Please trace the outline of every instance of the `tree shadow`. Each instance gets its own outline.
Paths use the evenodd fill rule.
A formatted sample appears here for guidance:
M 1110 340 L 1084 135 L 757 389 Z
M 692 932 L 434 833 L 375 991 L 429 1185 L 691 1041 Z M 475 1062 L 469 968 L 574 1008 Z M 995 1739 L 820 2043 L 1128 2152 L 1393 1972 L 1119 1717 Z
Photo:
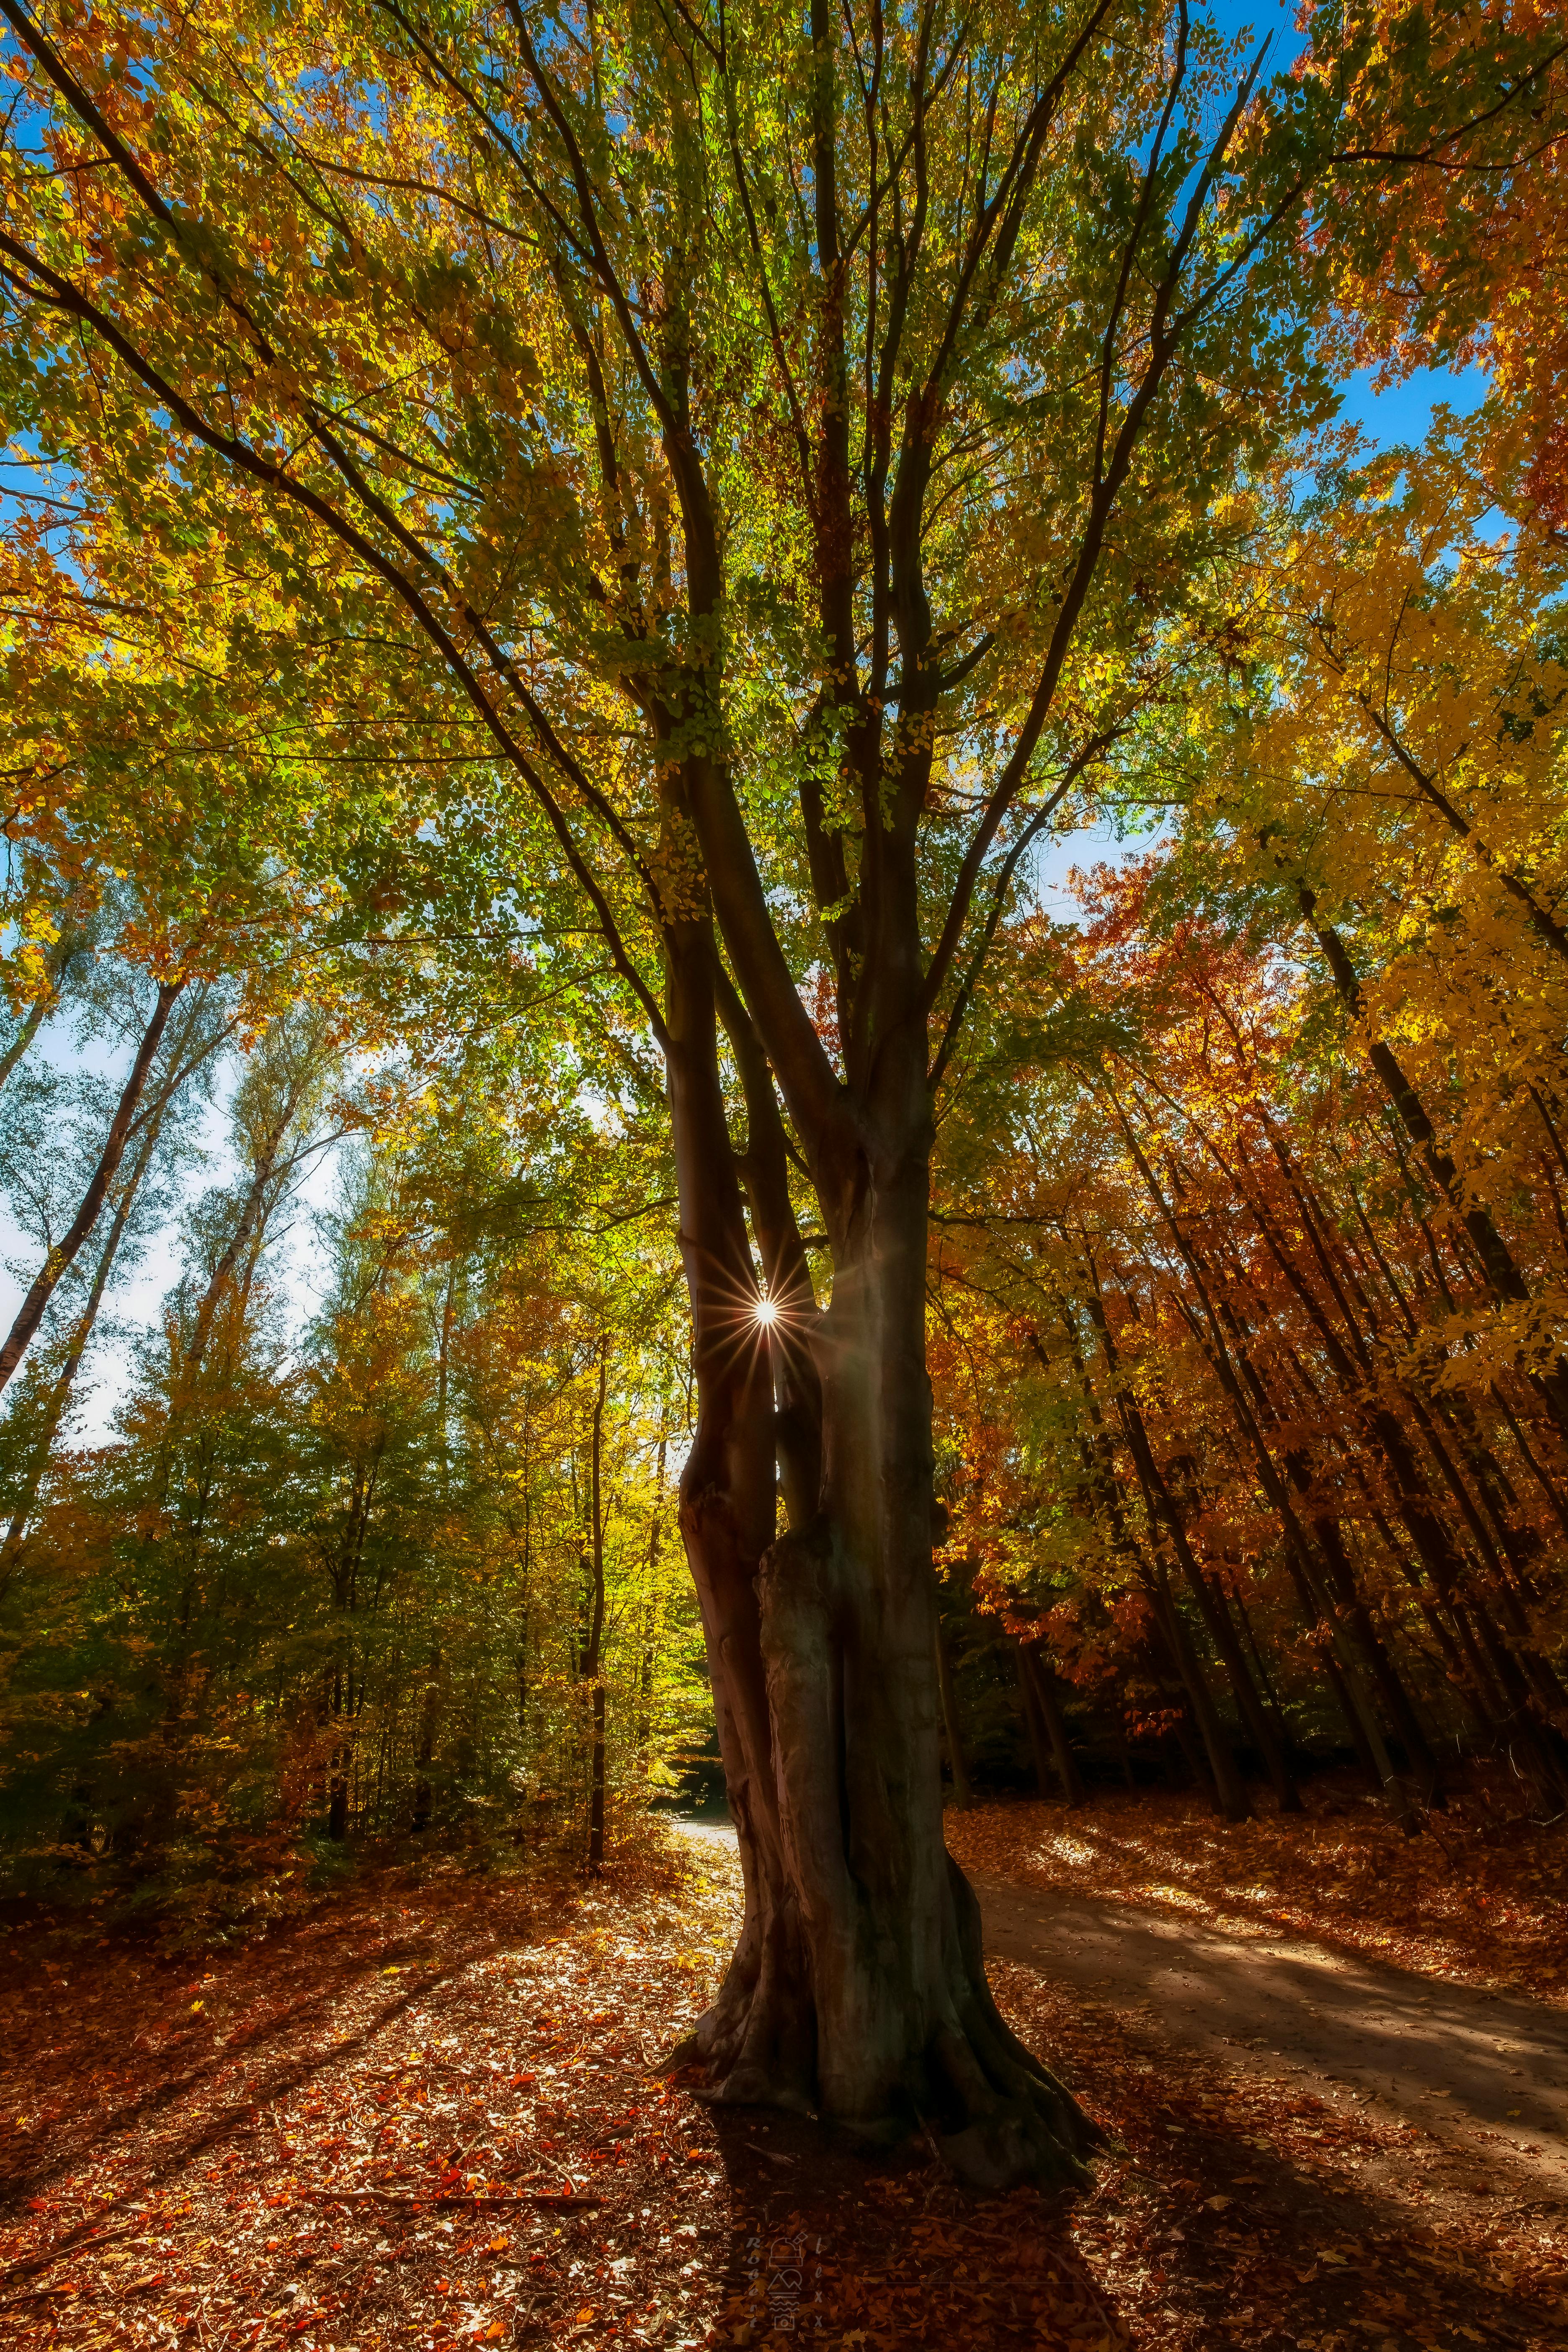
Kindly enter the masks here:
M 1074 2196 L 1024 2189 L 984 2199 L 964 2191 L 919 2139 L 892 2151 L 876 2150 L 804 2117 L 763 2108 L 709 2107 L 733 2204 L 715 2342 L 735 2347 L 787 2338 L 976 2348 L 1072 2344 L 1120 2347 L 1131 2341 L 1126 2326 L 1094 2278 L 1069 2229 Z
M 398 2019 L 500 1948 L 495 1921 L 482 1914 L 458 1927 L 440 1916 L 387 1927 L 366 1917 L 302 1922 L 270 1933 L 245 1952 L 224 1954 L 222 1990 L 232 2012 L 220 2033 L 193 1994 L 205 1963 L 162 1958 L 143 1944 L 113 1938 L 109 1954 L 83 1952 L 79 1934 L 35 1937 L 30 1968 L 15 1975 L 2 2012 L 8 2059 L 0 2080 L 0 2104 L 38 2123 L 26 2136 L 15 2130 L 0 2156 L 0 2209 L 47 2200 L 51 2188 L 89 2168 L 103 2180 L 97 2215 L 56 2242 L 51 2262 L 185 2171 L 255 2134 L 263 2110 L 365 2052 Z M 330 1956 L 320 1948 L 331 1937 L 338 1947 Z

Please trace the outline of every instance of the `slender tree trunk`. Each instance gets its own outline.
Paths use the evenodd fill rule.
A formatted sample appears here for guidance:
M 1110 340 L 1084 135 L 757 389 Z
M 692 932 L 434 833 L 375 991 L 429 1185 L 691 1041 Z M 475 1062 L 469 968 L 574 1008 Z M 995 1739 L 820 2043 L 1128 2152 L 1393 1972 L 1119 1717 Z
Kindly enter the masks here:
M 1078 1762 L 1071 1750 L 1065 1722 L 1053 1685 L 1051 1667 L 1036 1644 L 1021 1643 L 1018 1652 L 1026 1696 L 1045 1731 L 1064 1803 L 1072 1808 L 1087 1801 L 1087 1793 Z
M 1468 1197 L 1451 1157 L 1444 1150 L 1428 1115 L 1388 1045 L 1367 1030 L 1360 982 L 1340 934 L 1319 920 L 1314 895 L 1304 886 L 1298 886 L 1303 914 L 1320 941 L 1339 996 L 1366 1034 L 1368 1058 L 1434 1182 L 1470 1239 L 1492 1297 L 1500 1304 L 1526 1304 L 1531 1299 L 1531 1289 L 1488 1210 Z M 1544 1372 L 1533 1377 L 1561 1433 L 1568 1437 L 1568 1370 L 1558 1357 Z
M 1206 1351 L 1240 1433 L 1253 1452 L 1261 1482 L 1280 1520 L 1292 1573 L 1313 1617 L 1321 1615 L 1336 1647 L 1342 1639 L 1331 1603 L 1323 1592 L 1318 1565 L 1266 1439 L 1245 1393 L 1201 1268 L 1119 1103 L 1115 1112 L 1137 1167 L 1184 1264 L 1204 1313 L 1202 1323 L 1179 1296 L 1177 1304 Z M 1331 1684 L 1340 1697 L 1357 1752 L 1408 1835 L 1414 1832 L 1409 1798 L 1394 1771 L 1378 1721 L 1362 1689 L 1359 1670 L 1352 1657 L 1343 1651 L 1337 1660 L 1324 1659 Z
M 639 1773 L 645 1784 L 649 1775 L 655 1661 L 659 1627 L 659 1612 L 657 1574 L 662 1538 L 668 1441 L 661 1429 L 657 1462 L 655 1506 L 649 1538 L 647 1563 L 647 1599 L 638 1688 L 638 1711 L 636 1732 Z
M 74 929 L 68 921 L 46 955 L 46 964 L 48 984 L 44 993 L 31 1003 L 14 1037 L 0 1056 L 0 1089 L 30 1049 L 42 1025 L 59 1005 L 70 967 L 87 950 L 87 935 Z
M 49 1255 L 22 1305 L 0 1352 L 0 1391 L 5 1389 L 42 1319 L 53 1292 L 94 1227 L 121 1162 L 135 1113 L 174 1005 L 186 982 L 183 981 L 159 986 L 156 1003 L 123 1088 L 99 1160 L 70 1227 Z
M 944 1740 L 952 1783 L 954 1802 L 958 1810 L 968 1810 L 972 1803 L 972 1791 L 967 1769 L 947 1646 L 939 1622 L 935 1637 L 936 1656 Z
M 1123 1383 L 1118 1383 L 1117 1402 L 1134 1466 L 1144 1492 L 1151 1527 L 1163 1523 L 1227 1672 L 1242 1718 L 1252 1737 L 1282 1811 L 1300 1811 L 1301 1801 L 1223 1605 L 1223 1597 L 1213 1594 L 1189 1545 L 1181 1512 L 1153 1454 L 1137 1402 Z M 1111 1380 L 1117 1381 L 1117 1352 L 1090 1259 L 1088 1307 Z
M 133 1166 L 121 1190 L 86 1301 L 73 1327 L 65 1359 L 50 1388 L 40 1425 L 31 1449 L 25 1478 L 0 1549 L 0 1598 L 6 1592 L 20 1563 L 23 1540 L 40 1484 L 47 1469 L 55 1439 L 68 1412 L 76 1379 L 91 1336 L 127 1228 L 137 1193 L 153 1157 L 162 1127 L 162 1113 L 148 1128 Z
M 1188 1697 L 1189 1706 L 1208 1761 L 1217 1807 L 1227 1820 L 1238 1821 L 1251 1818 L 1253 1809 L 1233 1749 L 1220 1720 L 1207 1677 L 1170 1588 L 1169 1577 L 1156 1563 L 1147 1587 L 1168 1648 Z
M 1050 1751 L 1046 1733 L 1035 1698 L 1022 1643 L 1015 1643 L 1014 1652 L 1020 1706 L 1034 1767 L 1038 1795 L 1043 1801 L 1052 1795 L 1053 1785 Z
M 1303 1804 L 1280 1741 L 1258 1690 L 1231 1617 L 1225 1591 L 1213 1584 L 1190 1553 L 1184 1568 L 1202 1617 L 1226 1671 L 1241 1717 L 1258 1751 L 1259 1758 L 1282 1813 L 1300 1812 Z
M 1406 1753 L 1409 1769 L 1419 1781 L 1425 1803 L 1440 1808 L 1443 1801 L 1437 1763 L 1405 1685 L 1376 1630 L 1357 1582 L 1336 1521 L 1320 1514 L 1311 1523 L 1319 1551 L 1325 1563 L 1330 1591 L 1353 1627 L 1361 1649 L 1383 1703 L 1386 1717 Z
M 440 1664 L 439 1646 L 432 1646 L 420 1718 L 420 1730 L 410 1828 L 416 1832 L 423 1832 L 429 1827 L 433 1812 L 433 1788 L 431 1776 L 439 1706 L 438 1699 Z
M 4 1086 L 14 1069 L 29 1050 L 44 1021 L 53 1010 L 57 1000 L 55 992 L 51 990 L 47 994 L 34 1001 L 14 1037 L 0 1056 L 0 1088 Z
M 590 1475 L 591 1552 L 584 1563 L 591 1579 L 591 1615 L 589 1633 L 582 1656 L 582 1673 L 591 1688 L 591 1722 L 587 1868 L 595 1875 L 603 1868 L 605 1847 L 605 1700 L 602 1664 L 602 1647 L 605 1606 L 602 1484 L 603 1426 L 607 1390 L 608 1340 L 600 1339 L 597 1383 L 591 1428 Z
M 187 1380 L 193 1382 L 200 1371 L 218 1305 L 245 1249 L 256 1231 L 293 1106 L 291 1101 L 268 1138 L 248 1185 L 235 1230 L 213 1270 L 199 1304 L 185 1369 Z

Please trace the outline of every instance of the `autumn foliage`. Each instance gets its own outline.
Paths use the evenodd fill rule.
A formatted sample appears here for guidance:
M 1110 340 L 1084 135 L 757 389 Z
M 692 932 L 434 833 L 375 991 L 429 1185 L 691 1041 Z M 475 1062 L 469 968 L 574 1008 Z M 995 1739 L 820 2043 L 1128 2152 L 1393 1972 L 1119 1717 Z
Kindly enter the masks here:
M 729 1791 L 743 1888 L 733 1952 L 681 2055 L 719 2106 L 826 2116 L 1022 2200 L 1091 2186 L 1102 2140 L 1087 2064 L 1058 2076 L 987 1979 L 956 1820 L 978 1793 L 1142 1802 L 1292 1843 L 1322 1787 L 1355 1784 L 1394 1847 L 1383 1907 L 1506 1895 L 1535 1994 L 1556 1998 L 1559 1950 L 1518 1858 L 1568 1807 L 1568 499 L 1564 41 L 1552 6 L 1319 0 L 1274 44 L 1184 0 L 984 0 L 968 8 L 463 0 L 444 9 L 3 4 L 0 139 L 0 1162 L 19 1302 L 0 1344 L 0 1887 L 19 1920 L 150 1921 L 170 1951 L 300 1922 L 363 1867 L 647 1889 L 655 1805 Z M 1117 2333 L 1079 2269 L 1051 2252 L 1027 2291 L 1086 2342 Z M 879 2260 L 896 2330 L 921 2304 L 891 2189 Z M 1382 395 L 1422 382 L 1431 416 L 1396 432 Z M 922 2213 L 922 2262 L 957 2245 Z

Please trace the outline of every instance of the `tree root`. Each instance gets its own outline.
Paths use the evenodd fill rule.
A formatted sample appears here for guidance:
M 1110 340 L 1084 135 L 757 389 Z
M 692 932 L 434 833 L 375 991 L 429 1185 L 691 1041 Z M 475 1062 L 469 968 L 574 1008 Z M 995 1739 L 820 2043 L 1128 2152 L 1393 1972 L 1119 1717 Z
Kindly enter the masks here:
M 992 2194 L 1025 2182 L 1049 2188 L 1089 2185 L 1088 2158 L 1105 2137 L 1065 2085 L 1016 2039 L 995 2009 L 984 1971 L 979 1906 L 962 1872 L 950 1863 L 950 1885 L 956 1916 L 958 1953 L 941 2019 L 910 2058 L 885 2111 L 845 2116 L 820 2110 L 815 2074 L 816 2032 L 807 1955 L 788 1917 L 777 1914 L 765 1930 L 749 1921 L 713 2006 L 665 2062 L 666 2072 L 683 2064 L 701 2066 L 703 2078 L 690 2093 L 708 2105 L 767 2107 L 811 2116 L 866 2147 L 889 2150 L 919 2133 L 964 2186 Z

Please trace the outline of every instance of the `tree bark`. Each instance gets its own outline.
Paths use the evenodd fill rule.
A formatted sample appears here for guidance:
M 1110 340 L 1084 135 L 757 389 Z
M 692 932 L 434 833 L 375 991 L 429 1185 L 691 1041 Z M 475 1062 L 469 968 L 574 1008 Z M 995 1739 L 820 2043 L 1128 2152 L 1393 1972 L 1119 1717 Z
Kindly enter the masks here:
M 45 992 L 33 1001 L 11 1041 L 0 1055 L 0 1089 L 29 1050 L 43 1024 L 58 1008 L 72 968 L 79 959 L 89 953 L 89 934 L 74 929 L 68 922 L 45 958 L 48 984 Z
M 880 2140 L 925 2124 L 956 2171 L 976 2186 L 998 2187 L 1022 2178 L 1086 2179 L 1082 2157 L 1097 2136 L 1062 2085 L 1010 2034 L 984 1982 L 977 1903 L 942 1844 L 929 1387 L 923 1360 L 929 1134 L 922 1067 L 914 1076 L 916 1111 L 891 1150 L 854 1150 L 816 1176 L 835 1251 L 832 1304 L 821 1313 L 796 1277 L 784 1286 L 772 1344 L 755 1318 L 759 1295 L 716 1066 L 716 958 L 705 927 L 681 926 L 667 936 L 667 1062 L 698 1377 L 698 1427 L 681 1481 L 681 1524 L 703 1613 L 710 1680 L 746 1893 L 742 1933 L 723 1984 L 690 2043 L 714 2100 L 792 2105 Z M 818 1420 L 803 1450 L 820 1463 L 813 1491 L 799 1474 L 785 1476 L 789 1528 L 774 1538 L 775 1356 L 784 1362 L 809 1358 L 784 1411 Z M 773 1147 L 753 1116 L 747 1160 Z M 770 1171 L 747 1169 L 753 1201 Z
M 1171 1656 L 1182 1682 L 1208 1764 L 1217 1809 L 1230 1821 L 1251 1819 L 1253 1809 L 1236 1757 L 1219 1717 L 1206 1675 L 1174 1600 L 1166 1570 L 1156 1561 L 1145 1585 Z
M 424 1704 L 421 1710 L 419 1740 L 410 1826 L 415 1832 L 422 1832 L 429 1827 L 433 1812 L 433 1789 L 431 1777 L 438 1709 L 438 1682 L 441 1662 L 439 1646 L 433 1646 L 426 1675 Z
M 0 1055 L 0 1087 L 4 1087 L 13 1070 L 28 1051 L 46 1018 L 54 1009 L 58 998 L 52 989 L 48 994 L 36 999 L 4 1053 Z
M 1176 1304 L 1207 1353 L 1242 1437 L 1252 1450 L 1263 1487 L 1280 1521 L 1292 1574 L 1310 1614 L 1321 1612 L 1336 1648 L 1342 1642 L 1331 1602 L 1325 1596 L 1318 1565 L 1262 1430 L 1245 1394 L 1221 1323 L 1196 1258 L 1159 1184 L 1120 1104 L 1115 1105 L 1116 1115 L 1137 1168 L 1184 1265 L 1203 1310 L 1202 1322 L 1179 1295 Z M 1414 1833 L 1408 1794 L 1395 1777 L 1377 1718 L 1363 1695 L 1355 1660 L 1343 1652 L 1337 1661 L 1325 1654 L 1325 1670 L 1344 1711 L 1356 1751 L 1407 1834 Z

